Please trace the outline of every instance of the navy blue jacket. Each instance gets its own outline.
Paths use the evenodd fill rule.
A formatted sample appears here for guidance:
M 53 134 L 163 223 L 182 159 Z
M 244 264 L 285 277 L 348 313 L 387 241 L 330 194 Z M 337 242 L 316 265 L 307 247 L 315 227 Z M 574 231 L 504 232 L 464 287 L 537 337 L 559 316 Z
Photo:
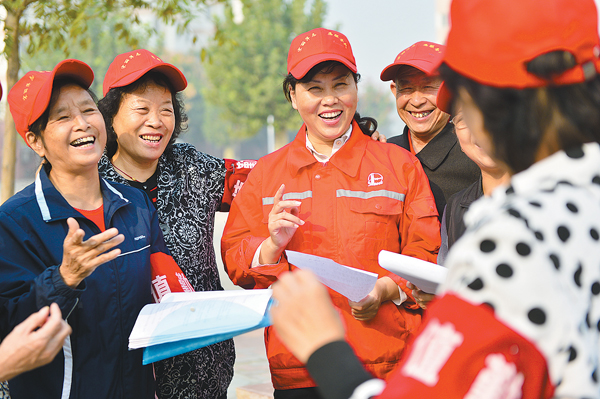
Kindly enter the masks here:
M 143 192 L 133 188 L 100 180 L 106 228 L 116 227 L 125 237 L 119 257 L 100 266 L 75 289 L 66 286 L 58 271 L 63 255 L 63 242 L 68 232 L 67 217 L 74 217 L 85 232 L 85 239 L 101 232 L 98 227 L 69 205 L 48 179 L 47 172 L 42 168 L 35 182 L 0 206 L 0 334 L 4 337 L 18 324 L 31 314 L 46 305 L 56 302 L 73 330 L 57 357 L 48 365 L 21 375 L 9 381 L 12 399 L 27 398 L 142 398 L 154 398 L 154 383 L 151 366 L 142 366 L 142 351 L 128 351 L 128 338 L 139 312 L 144 305 L 152 302 L 150 256 L 157 252 L 169 253 L 165 245 L 155 210 Z

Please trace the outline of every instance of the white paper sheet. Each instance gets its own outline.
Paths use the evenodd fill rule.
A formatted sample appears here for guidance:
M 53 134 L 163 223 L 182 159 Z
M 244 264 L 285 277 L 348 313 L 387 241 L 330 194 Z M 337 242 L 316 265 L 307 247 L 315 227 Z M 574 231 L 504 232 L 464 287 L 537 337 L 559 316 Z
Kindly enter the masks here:
M 412 257 L 383 250 L 379 254 L 378 258 L 380 266 L 409 281 L 423 291 L 429 293 L 435 293 L 438 286 L 445 280 L 447 272 L 446 268 L 437 264 Z
M 261 290 L 239 291 L 230 291 L 199 292 L 191 293 L 176 293 L 166 297 L 161 303 L 146 305 L 140 312 L 129 338 L 129 348 L 133 349 L 170 342 L 219 334 L 246 329 L 260 323 L 264 316 L 267 306 L 272 294 L 272 290 Z
M 378 278 L 377 274 L 362 270 L 338 264 L 331 259 L 294 251 L 286 250 L 288 262 L 301 269 L 312 270 L 323 284 L 351 300 L 357 302 L 365 298 L 373 289 Z

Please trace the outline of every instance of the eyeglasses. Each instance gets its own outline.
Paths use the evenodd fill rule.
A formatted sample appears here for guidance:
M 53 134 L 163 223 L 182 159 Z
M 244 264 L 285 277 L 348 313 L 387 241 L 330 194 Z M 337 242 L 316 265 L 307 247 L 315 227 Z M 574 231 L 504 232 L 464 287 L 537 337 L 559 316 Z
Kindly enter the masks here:
M 453 125 L 454 123 L 455 129 L 460 130 L 466 129 L 468 127 L 460 114 L 450 120 L 450 121 Z

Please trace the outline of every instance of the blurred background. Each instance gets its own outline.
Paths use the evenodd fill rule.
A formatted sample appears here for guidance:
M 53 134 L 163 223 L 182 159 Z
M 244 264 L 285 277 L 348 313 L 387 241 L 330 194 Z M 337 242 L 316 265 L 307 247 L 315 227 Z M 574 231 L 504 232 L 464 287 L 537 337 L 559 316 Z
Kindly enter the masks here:
M 281 83 L 286 73 L 287 52 L 292 38 L 303 32 L 319 26 L 342 31 L 351 41 L 360 74 L 358 112 L 378 119 L 380 132 L 389 137 L 402 133 L 403 124 L 396 113 L 394 99 L 387 84 L 379 79 L 380 71 L 390 63 L 401 50 L 420 40 L 444 42 L 447 29 L 448 0 L 192 0 L 112 1 L 75 0 L 31 1 L 20 17 L 19 47 L 14 51 L 14 29 L 9 26 L 19 0 L 2 0 L 0 4 L 0 18 L 5 27 L 1 32 L 4 36 L 4 57 L 0 57 L 0 80 L 5 91 L 0 108 L 0 120 L 6 117 L 7 68 L 14 70 L 15 53 L 20 61 L 16 80 L 29 70 L 50 70 L 63 58 L 75 58 L 88 62 L 95 72 L 94 91 L 101 97 L 103 75 L 117 54 L 136 48 L 146 48 L 182 70 L 190 83 L 183 93 L 189 119 L 187 132 L 179 139 L 193 144 L 200 150 L 219 157 L 239 159 L 256 159 L 288 143 L 298 131 L 302 121 L 283 96 Z M 0 159 L 3 163 L 0 181 L 12 173 L 5 162 L 14 163 L 14 193 L 31 182 L 40 160 L 17 135 L 14 161 L 6 156 L 5 137 L 6 123 L 0 123 Z M 6 180 L 3 185 L 3 196 L 6 190 Z

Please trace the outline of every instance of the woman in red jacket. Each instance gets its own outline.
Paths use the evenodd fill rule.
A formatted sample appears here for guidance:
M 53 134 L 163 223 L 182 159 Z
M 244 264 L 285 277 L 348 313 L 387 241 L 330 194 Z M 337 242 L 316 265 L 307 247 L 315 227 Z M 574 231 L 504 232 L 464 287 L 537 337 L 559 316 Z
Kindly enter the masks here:
M 379 278 L 372 292 L 360 302 L 353 302 L 334 291 L 328 291 L 347 327 L 347 338 L 366 367 L 382 379 L 394 368 L 401 355 L 406 341 L 420 322 L 421 312 L 412 293 L 399 278 L 379 267 L 376 257 L 383 248 L 434 262 L 440 241 L 437 214 L 427 178 L 416 158 L 401 148 L 376 142 L 362 134 L 355 118 L 358 98 L 357 85 L 359 77 L 350 44 L 344 34 L 319 27 L 296 37 L 292 42 L 288 57 L 288 75 L 283 83 L 284 93 L 305 122 L 293 142 L 260 160 L 233 203 L 222 240 L 222 253 L 228 273 L 233 282 L 245 288 L 266 288 L 276 281 L 280 274 L 293 268 L 286 260 L 284 249 L 326 257 L 344 265 L 377 273 Z M 318 397 L 312 380 L 303 366 L 282 344 L 269 327 L 264 334 L 276 398 Z

